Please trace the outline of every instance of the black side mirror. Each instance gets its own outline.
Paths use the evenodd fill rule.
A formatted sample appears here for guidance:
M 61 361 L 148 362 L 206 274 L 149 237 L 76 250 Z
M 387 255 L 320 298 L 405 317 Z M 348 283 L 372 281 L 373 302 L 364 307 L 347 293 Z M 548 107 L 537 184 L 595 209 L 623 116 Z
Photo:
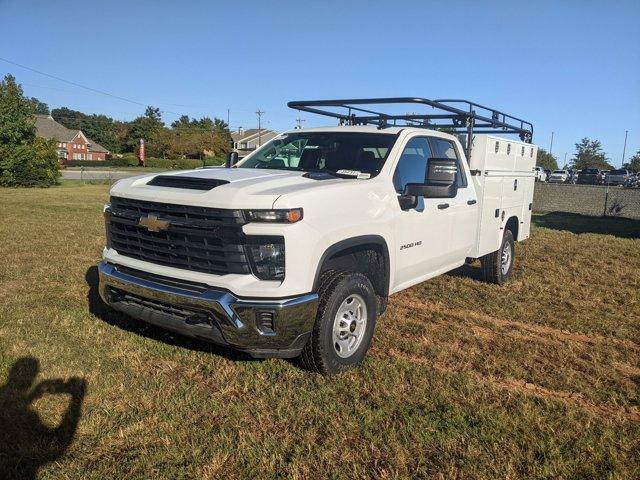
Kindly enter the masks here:
M 408 210 L 416 208 L 418 197 L 431 198 L 454 198 L 457 194 L 457 161 L 450 159 L 440 159 L 430 158 L 427 177 L 429 182 L 423 184 L 419 183 L 410 183 L 405 186 L 405 190 L 398 198 L 399 203 L 402 210 Z
M 238 159 L 238 153 L 233 151 L 228 154 L 226 159 L 225 166 L 227 168 L 229 168 L 233 166 L 237 163 Z

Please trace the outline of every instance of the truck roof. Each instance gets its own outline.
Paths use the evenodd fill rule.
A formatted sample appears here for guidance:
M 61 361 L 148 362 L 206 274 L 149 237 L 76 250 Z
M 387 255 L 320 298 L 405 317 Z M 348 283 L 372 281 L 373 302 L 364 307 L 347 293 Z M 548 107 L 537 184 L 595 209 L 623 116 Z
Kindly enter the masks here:
M 423 127 L 401 126 L 395 126 L 382 128 L 371 125 L 341 125 L 335 126 L 316 127 L 300 129 L 292 129 L 281 133 L 288 134 L 302 132 L 343 132 L 366 133 L 371 133 L 387 135 L 396 135 L 404 131 L 412 133 L 414 132 L 418 133 L 425 134 L 425 129 L 430 135 L 441 136 L 447 138 L 456 138 L 462 143 L 458 135 L 433 129 L 426 129 Z M 530 145 L 529 143 L 496 135 L 484 134 L 474 134 L 474 137 L 487 137 L 499 141 L 506 141 L 513 144 L 524 145 Z
M 284 132 L 286 133 L 309 132 L 344 132 L 365 133 L 388 134 L 397 134 L 402 131 L 410 128 L 406 127 L 390 127 L 382 129 L 371 125 L 344 125 L 340 126 L 334 126 L 318 127 L 299 129 L 295 129 Z M 411 130 L 422 130 L 415 128 L 411 128 Z

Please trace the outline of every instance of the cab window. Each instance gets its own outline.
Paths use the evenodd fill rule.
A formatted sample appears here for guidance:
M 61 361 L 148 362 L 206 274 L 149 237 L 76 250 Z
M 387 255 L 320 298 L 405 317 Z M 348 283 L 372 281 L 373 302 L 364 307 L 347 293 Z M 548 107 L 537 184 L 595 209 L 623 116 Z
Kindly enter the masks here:
M 402 193 L 408 183 L 425 183 L 427 172 L 428 159 L 433 157 L 427 137 L 413 137 L 406 145 L 400 157 L 393 176 L 393 183 L 395 188 L 398 193 Z

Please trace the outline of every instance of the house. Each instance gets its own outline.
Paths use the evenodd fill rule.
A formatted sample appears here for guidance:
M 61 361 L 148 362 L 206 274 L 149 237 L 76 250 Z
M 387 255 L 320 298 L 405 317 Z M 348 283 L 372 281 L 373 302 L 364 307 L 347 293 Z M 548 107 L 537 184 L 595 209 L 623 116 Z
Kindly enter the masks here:
M 57 140 L 57 152 L 59 160 L 62 164 L 70 160 L 89 160 L 104 161 L 110 153 L 109 151 L 97 143 L 86 137 L 81 130 L 77 130 L 69 129 L 57 122 L 49 115 L 35 115 L 36 136 L 48 139 L 53 139 Z
M 238 131 L 231 133 L 234 151 L 238 153 L 240 157 L 245 156 L 260 146 L 264 144 L 273 138 L 278 135 L 278 133 L 267 129 L 249 129 L 245 130 L 239 127 Z

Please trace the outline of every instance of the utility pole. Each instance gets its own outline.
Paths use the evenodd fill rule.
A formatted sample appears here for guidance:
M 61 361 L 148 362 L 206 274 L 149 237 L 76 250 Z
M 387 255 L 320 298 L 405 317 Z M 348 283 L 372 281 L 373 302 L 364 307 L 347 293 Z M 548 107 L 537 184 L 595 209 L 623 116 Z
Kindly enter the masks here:
M 229 129 L 230 123 L 230 110 L 228 107 L 227 112 L 227 126 Z
M 565 152 L 564 157 L 564 167 L 562 168 L 566 168 L 567 166 L 567 152 Z
M 626 152 L 626 146 L 627 142 L 628 130 L 626 130 L 625 133 L 625 137 L 623 150 L 622 159 L 622 165 L 620 166 L 624 165 L 625 156 Z
M 552 153 L 553 143 L 554 137 L 554 133 L 552 130 L 550 146 L 549 151 L 550 156 Z
M 262 116 L 265 112 L 258 109 L 256 112 L 258 123 L 258 146 L 261 146 L 261 118 Z
M 296 117 L 297 127 L 298 129 L 302 129 L 302 123 L 306 122 L 306 120 L 302 118 L 298 117 L 297 119 Z

